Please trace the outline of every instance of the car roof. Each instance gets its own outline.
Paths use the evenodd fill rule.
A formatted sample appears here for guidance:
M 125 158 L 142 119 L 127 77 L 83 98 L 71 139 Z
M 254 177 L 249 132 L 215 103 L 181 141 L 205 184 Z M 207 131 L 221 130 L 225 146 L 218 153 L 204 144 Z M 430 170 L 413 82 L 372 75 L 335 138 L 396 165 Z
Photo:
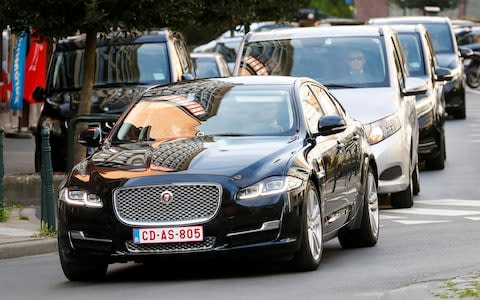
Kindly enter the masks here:
M 297 38 L 312 37 L 350 36 L 378 36 L 383 35 L 384 31 L 390 30 L 386 26 L 364 25 L 353 25 L 349 26 L 310 27 L 308 27 L 285 29 L 277 31 L 249 33 L 246 38 L 247 42 L 253 41 L 283 39 L 288 39 L 293 37 Z
M 401 32 L 425 32 L 427 29 L 421 24 L 392 24 L 388 25 L 390 26 L 396 31 L 400 33 Z
M 369 24 L 381 24 L 404 23 L 450 23 L 448 17 L 440 16 L 400 16 L 398 17 L 392 17 L 376 18 L 372 18 L 369 20 Z
M 173 32 L 168 29 L 160 29 L 157 30 L 141 33 L 114 32 L 107 35 L 102 35 L 100 32 L 97 36 L 97 47 L 114 44 L 131 44 L 144 43 L 163 42 L 167 42 Z M 85 47 L 85 34 L 82 34 L 74 36 L 59 40 L 56 45 L 56 50 L 81 49 Z

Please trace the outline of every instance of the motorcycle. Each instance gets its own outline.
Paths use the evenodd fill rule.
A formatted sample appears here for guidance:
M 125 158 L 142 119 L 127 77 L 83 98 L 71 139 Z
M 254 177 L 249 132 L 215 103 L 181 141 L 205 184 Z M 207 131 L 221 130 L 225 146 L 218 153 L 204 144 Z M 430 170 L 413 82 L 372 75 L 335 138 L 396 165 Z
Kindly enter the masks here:
M 468 56 L 467 60 L 465 60 L 465 69 L 466 83 L 469 87 L 474 89 L 480 87 L 480 52 L 474 52 Z

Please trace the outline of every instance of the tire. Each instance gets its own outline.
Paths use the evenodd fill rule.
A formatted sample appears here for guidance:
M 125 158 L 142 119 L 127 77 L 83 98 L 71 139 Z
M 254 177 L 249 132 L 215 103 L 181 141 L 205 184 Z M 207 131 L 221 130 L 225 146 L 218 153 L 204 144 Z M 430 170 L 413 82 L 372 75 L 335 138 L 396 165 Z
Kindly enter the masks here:
M 413 206 L 413 174 L 410 175 L 409 183 L 408 187 L 404 190 L 396 193 L 392 193 L 390 198 L 391 202 L 391 206 L 394 208 L 409 208 Z
M 59 227 L 58 234 L 58 247 L 61 266 L 64 274 L 70 281 L 88 281 L 90 282 L 101 281 L 105 279 L 108 263 L 99 259 L 88 256 L 80 256 L 74 253 L 74 250 L 71 248 L 67 233 Z
M 455 110 L 453 113 L 453 117 L 456 119 L 466 119 L 466 110 L 465 106 L 464 106 L 459 109 Z
M 465 73 L 466 73 L 466 83 L 469 87 L 474 89 L 480 87 L 480 65 L 477 65 L 477 66 L 469 68 L 468 69 Z
M 445 166 L 446 155 L 446 151 L 445 140 L 444 132 L 442 132 L 440 138 L 440 144 L 435 154 L 428 159 L 425 160 L 425 165 L 426 169 L 431 170 L 443 170 Z
M 418 195 L 420 192 L 420 180 L 418 164 L 417 162 L 413 175 L 413 182 L 412 180 L 413 186 L 413 195 Z
M 377 244 L 379 233 L 379 211 L 378 202 L 377 185 L 371 167 L 369 168 L 365 184 L 364 195 L 364 202 L 362 210 L 360 228 L 356 229 L 343 228 L 339 232 L 338 238 L 340 243 L 343 248 L 370 247 Z
M 303 228 L 300 248 L 295 255 L 293 262 L 296 268 L 301 271 L 312 271 L 317 269 L 320 263 L 323 250 L 323 226 L 322 215 L 320 207 L 319 193 L 311 182 L 310 182 L 307 187 L 305 194 L 304 205 L 305 206 L 302 219 L 303 219 Z

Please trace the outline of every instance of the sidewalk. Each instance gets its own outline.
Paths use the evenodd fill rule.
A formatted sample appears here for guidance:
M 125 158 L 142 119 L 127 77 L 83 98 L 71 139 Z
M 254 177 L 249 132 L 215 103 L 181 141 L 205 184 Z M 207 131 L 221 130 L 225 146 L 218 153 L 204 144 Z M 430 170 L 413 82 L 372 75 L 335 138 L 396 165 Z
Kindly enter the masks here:
M 48 253 L 57 251 L 57 245 L 56 238 L 50 237 L 40 237 L 40 218 L 41 180 L 39 174 L 35 173 L 33 164 L 34 156 L 34 138 L 28 136 L 29 131 L 22 128 L 22 135 L 16 138 L 4 137 L 4 176 L 3 180 L 4 196 L 4 204 L 9 208 L 10 216 L 6 222 L 0 222 L 0 259 L 11 258 Z M 0 107 L 0 125 L 5 131 L 5 135 L 18 132 L 18 120 L 19 114 L 14 114 L 2 103 Z M 31 106 L 29 125 L 36 125 L 40 111 L 39 106 Z M 56 176 L 55 185 L 59 180 L 61 176 Z

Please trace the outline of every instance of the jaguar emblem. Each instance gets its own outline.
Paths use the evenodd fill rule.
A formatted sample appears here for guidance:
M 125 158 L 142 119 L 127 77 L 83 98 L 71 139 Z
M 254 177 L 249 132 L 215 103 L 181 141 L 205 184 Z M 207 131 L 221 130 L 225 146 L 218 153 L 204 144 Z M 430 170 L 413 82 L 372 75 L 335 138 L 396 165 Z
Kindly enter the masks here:
M 169 191 L 165 191 L 160 194 L 160 200 L 164 203 L 168 203 L 172 202 L 173 198 L 173 193 Z

